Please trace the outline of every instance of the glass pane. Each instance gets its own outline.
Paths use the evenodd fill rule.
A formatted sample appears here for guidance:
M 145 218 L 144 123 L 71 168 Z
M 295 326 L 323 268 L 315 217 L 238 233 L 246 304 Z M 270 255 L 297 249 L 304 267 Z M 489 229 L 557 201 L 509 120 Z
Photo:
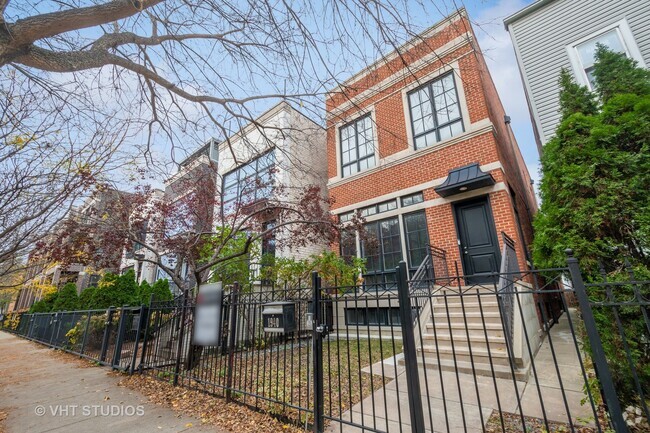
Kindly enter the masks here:
M 444 126 L 446 127 L 439 128 L 439 132 L 440 138 L 441 141 L 452 137 L 452 131 L 450 126 Z
M 375 205 L 361 209 L 361 215 L 363 216 L 367 216 L 372 215 L 377 213 L 377 209 Z
M 451 131 L 451 135 L 454 136 L 455 136 L 463 132 L 463 130 L 462 121 L 458 121 L 450 125 Z
M 384 212 L 395 209 L 397 208 L 397 204 L 395 200 L 393 200 L 393 201 L 381 203 L 378 206 L 378 212 Z
M 577 46 L 576 48 L 583 66 L 585 69 L 593 66 L 595 59 L 595 55 L 597 47 L 597 44 L 601 44 L 607 47 L 612 51 L 621 53 L 625 51 L 623 44 L 618 35 L 617 29 L 613 29 Z
M 421 192 L 419 193 L 408 196 L 402 197 L 402 206 L 405 207 L 413 205 L 419 203 L 423 202 L 423 195 Z
M 375 166 L 374 156 L 372 156 L 367 158 L 360 161 L 359 162 L 359 171 L 360 171 L 371 168 Z
M 411 268 L 415 268 L 419 266 L 426 255 L 429 243 L 427 226 L 425 212 L 418 212 L 404 216 L 405 228 L 409 260 L 409 265 Z

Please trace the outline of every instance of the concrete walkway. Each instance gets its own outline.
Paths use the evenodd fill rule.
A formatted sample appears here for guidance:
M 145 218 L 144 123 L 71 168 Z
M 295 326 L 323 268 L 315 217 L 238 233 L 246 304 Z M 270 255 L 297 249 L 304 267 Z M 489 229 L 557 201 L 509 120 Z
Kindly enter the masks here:
M 499 411 L 519 414 L 517 394 L 525 416 L 542 418 L 544 411 L 548 420 L 566 423 L 569 418 L 566 407 L 568 405 L 571 420 L 594 418 L 590 406 L 579 404 L 585 395 L 582 390 L 583 379 L 578 358 L 566 315 L 551 329 L 550 336 L 556 356 L 562 384 L 561 388 L 551 349 L 549 338 L 545 338 L 535 358 L 538 387 L 532 371 L 527 382 L 481 376 L 477 376 L 449 371 L 440 371 L 432 366 L 420 367 L 420 383 L 424 412 L 426 432 L 481 432 L 493 412 Z M 368 428 L 368 431 L 348 424 L 333 422 L 328 428 L 328 432 L 360 432 L 367 431 L 392 432 L 411 432 L 406 378 L 404 367 L 400 367 L 397 378 L 343 414 L 343 419 Z M 381 371 L 379 363 L 372 368 L 375 373 Z M 540 390 L 544 407 L 543 413 L 539 395 Z M 387 362 L 393 366 L 395 359 L 389 358 Z M 567 401 L 565 405 L 562 393 L 562 388 Z
M 4 422 L 7 433 L 77 432 L 81 433 L 152 432 L 219 432 L 214 427 L 202 426 L 200 420 L 180 416 L 170 409 L 152 404 L 140 393 L 118 386 L 119 377 L 108 375 L 105 368 L 85 368 L 73 358 L 65 359 L 63 354 L 57 354 L 52 350 L 0 331 L 0 410 L 9 414 Z

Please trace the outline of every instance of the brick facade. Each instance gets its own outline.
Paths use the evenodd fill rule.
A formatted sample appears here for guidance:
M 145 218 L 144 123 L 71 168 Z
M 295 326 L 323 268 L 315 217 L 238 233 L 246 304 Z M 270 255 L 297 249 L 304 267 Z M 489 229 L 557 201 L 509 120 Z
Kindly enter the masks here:
M 429 29 L 418 38 L 400 49 L 401 55 L 390 54 L 330 92 L 326 100 L 327 116 L 328 192 L 333 200 L 332 213 L 341 214 L 383 201 L 419 191 L 423 192 L 424 202 L 414 206 L 367 217 L 368 221 L 405 214 L 414 210 L 425 210 L 430 244 L 446 251 L 450 267 L 457 260 L 461 266 L 453 206 L 471 198 L 488 197 L 501 249 L 502 243 L 500 233 L 504 232 L 516 241 L 520 266 L 525 268 L 526 258 L 524 247 L 532 242 L 531 218 L 536 210 L 536 203 L 528 172 L 514 137 L 504 119 L 505 113 L 466 14 L 463 9 Z M 453 75 L 461 110 L 464 131 L 427 147 L 415 150 L 407 96 L 410 91 L 447 74 Z M 342 177 L 341 127 L 369 112 L 372 120 L 375 157 L 375 167 Z M 464 192 L 444 198 L 433 190 L 444 181 L 449 171 L 476 162 L 495 179 L 495 185 Z

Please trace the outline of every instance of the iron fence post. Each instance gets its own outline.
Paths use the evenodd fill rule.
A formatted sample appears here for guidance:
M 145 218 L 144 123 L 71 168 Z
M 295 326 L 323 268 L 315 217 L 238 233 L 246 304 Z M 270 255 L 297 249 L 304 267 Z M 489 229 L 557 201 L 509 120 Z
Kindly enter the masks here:
M 31 339 L 32 337 L 33 323 L 34 325 L 35 319 L 35 315 L 33 314 L 31 314 L 29 320 L 28 328 L 27 337 Z
M 407 383 L 410 417 L 413 432 L 425 432 L 424 417 L 419 378 L 413 321 L 407 277 L 407 269 L 405 261 L 400 261 L 399 265 L 396 269 L 397 273 L 398 292 L 400 319 L 402 332 L 404 356 L 405 368 Z
M 105 362 L 106 355 L 109 341 L 110 337 L 110 329 L 112 325 L 112 320 L 115 307 L 111 306 L 107 309 L 107 319 L 105 323 L 104 333 L 102 341 L 102 345 L 99 360 L 99 362 Z
M 146 353 L 147 345 L 149 337 L 149 330 L 151 318 L 152 307 L 154 300 L 154 294 L 152 293 L 150 297 L 149 303 L 146 309 L 146 317 L 145 321 L 144 332 L 140 361 L 138 368 L 139 372 L 142 372 L 146 357 Z
M 51 325 L 49 328 L 50 333 L 49 346 L 53 346 L 53 342 L 55 333 L 55 330 L 59 322 L 58 319 L 58 313 L 50 313 L 51 319 L 52 320 Z
M 567 249 L 565 252 L 567 256 L 567 262 L 573 284 L 574 291 L 578 299 L 579 305 L 592 353 L 593 360 L 597 376 L 601 386 L 609 414 L 612 426 L 617 433 L 628 433 L 628 428 L 623 417 L 619 401 L 605 354 L 594 317 L 581 273 L 578 260 L 574 257 L 572 249 Z
M 232 389 L 233 371 L 234 357 L 236 341 L 237 321 L 237 307 L 239 292 L 239 283 L 236 281 L 233 285 L 230 296 L 230 303 L 229 307 L 230 311 L 229 337 L 228 350 L 228 363 L 226 391 L 226 401 L 230 403 L 232 395 Z
M 322 347 L 323 329 L 320 322 L 321 304 L 320 278 L 315 270 L 312 274 L 312 287 L 313 291 L 312 308 L 312 321 L 313 367 L 314 411 L 314 432 L 321 433 L 324 431 L 324 391 L 323 364 Z
M 140 341 L 140 335 L 143 328 L 143 324 L 147 323 L 148 309 L 145 305 L 140 305 L 139 316 L 136 333 L 134 345 L 134 349 L 132 358 L 129 370 L 129 374 L 133 374 L 135 368 L 135 364 L 137 357 L 138 350 L 138 346 Z
M 90 310 L 88 311 L 87 322 L 84 331 L 81 347 L 79 351 L 80 354 L 83 354 L 85 349 L 89 328 L 90 323 L 92 316 Z
M 177 346 L 176 361 L 174 371 L 173 386 L 178 386 L 178 377 L 180 372 L 180 368 L 181 362 L 183 345 L 185 324 L 188 301 L 188 289 L 184 289 L 183 294 L 183 300 L 180 323 L 179 326 L 179 337 Z
M 115 348 L 113 356 L 112 364 L 113 368 L 119 367 L 121 356 L 122 345 L 123 341 L 127 322 L 126 317 L 126 313 L 127 307 L 125 304 L 120 310 L 120 318 L 116 337 Z

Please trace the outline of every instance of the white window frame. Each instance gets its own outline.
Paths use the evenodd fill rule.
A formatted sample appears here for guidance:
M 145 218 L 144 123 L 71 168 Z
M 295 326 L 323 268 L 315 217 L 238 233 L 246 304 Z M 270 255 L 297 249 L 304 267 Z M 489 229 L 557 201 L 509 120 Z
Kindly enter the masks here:
M 582 44 L 598 37 L 614 29 L 616 30 L 628 57 L 637 61 L 640 66 L 646 67 L 642 57 L 626 19 L 622 19 L 584 37 L 566 46 L 567 53 L 575 74 L 578 83 L 592 89 L 578 52 L 577 47 Z

